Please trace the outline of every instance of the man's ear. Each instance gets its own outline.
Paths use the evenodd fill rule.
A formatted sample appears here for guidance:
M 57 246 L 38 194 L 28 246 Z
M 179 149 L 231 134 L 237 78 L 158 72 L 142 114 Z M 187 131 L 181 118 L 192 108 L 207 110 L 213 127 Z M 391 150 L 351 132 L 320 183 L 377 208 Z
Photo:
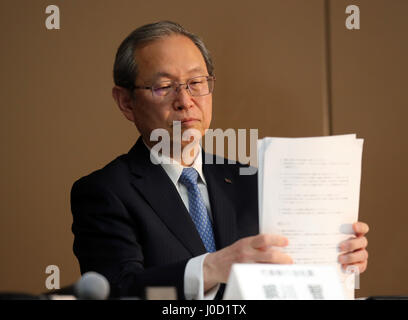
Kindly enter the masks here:
M 128 89 L 118 86 L 114 86 L 112 90 L 112 94 L 113 98 L 121 111 L 124 115 L 129 121 L 134 122 L 133 105 L 134 102 L 132 97 L 132 93 Z

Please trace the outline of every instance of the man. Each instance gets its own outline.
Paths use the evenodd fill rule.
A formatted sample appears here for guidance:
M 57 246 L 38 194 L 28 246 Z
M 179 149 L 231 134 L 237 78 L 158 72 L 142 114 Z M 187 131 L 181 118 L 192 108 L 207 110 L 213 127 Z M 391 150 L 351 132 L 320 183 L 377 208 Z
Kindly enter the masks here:
M 71 201 L 73 217 L 74 251 L 79 261 L 82 273 L 92 270 L 105 275 L 111 284 L 113 296 L 142 296 L 146 286 L 173 286 L 177 288 L 179 298 L 196 299 L 220 297 L 233 263 L 265 263 L 288 264 L 293 262 L 289 256 L 277 249 L 288 245 L 288 240 L 282 236 L 269 234 L 259 234 L 257 196 L 257 175 L 239 175 L 240 164 L 207 164 L 203 159 L 205 154 L 198 144 L 193 145 L 186 159 L 175 152 L 178 145 L 183 152 L 192 140 L 171 140 L 169 154 L 160 154 L 154 151 L 155 142 L 150 138 L 155 129 L 165 129 L 171 138 L 177 127 L 184 133 L 193 129 L 202 136 L 209 127 L 212 113 L 212 95 L 215 79 L 213 66 L 208 50 L 200 39 L 175 23 L 163 21 L 137 28 L 122 43 L 117 52 L 114 68 L 115 85 L 112 91 L 113 97 L 124 116 L 135 124 L 141 136 L 129 153 L 119 157 L 100 170 L 78 180 L 72 188 Z M 357 265 L 362 273 L 366 269 L 368 255 L 366 250 L 368 226 L 360 222 L 353 225 L 357 237 L 342 243 L 344 253 L 339 258 L 342 265 Z M 153 164 L 159 159 L 175 159 L 174 163 Z

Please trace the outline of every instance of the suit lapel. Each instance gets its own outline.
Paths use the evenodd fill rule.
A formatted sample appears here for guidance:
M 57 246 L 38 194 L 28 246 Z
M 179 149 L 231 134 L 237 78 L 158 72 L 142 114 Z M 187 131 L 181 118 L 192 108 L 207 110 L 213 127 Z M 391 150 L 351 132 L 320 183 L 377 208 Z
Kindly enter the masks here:
M 144 144 L 140 137 L 129 153 L 130 165 L 133 175 L 132 184 L 144 198 L 163 222 L 174 235 L 188 250 L 193 256 L 197 256 L 207 252 L 193 222 L 176 188 L 164 170 L 161 165 L 156 165 L 151 162 L 150 157 L 150 152 Z

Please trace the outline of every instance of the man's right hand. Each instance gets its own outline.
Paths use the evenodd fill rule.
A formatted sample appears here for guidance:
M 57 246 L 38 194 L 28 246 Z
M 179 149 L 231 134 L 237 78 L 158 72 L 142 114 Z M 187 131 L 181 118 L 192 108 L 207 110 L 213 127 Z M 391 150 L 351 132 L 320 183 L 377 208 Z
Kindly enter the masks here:
M 259 235 L 244 238 L 237 241 L 231 245 L 220 250 L 209 254 L 205 257 L 203 266 L 204 284 L 204 291 L 207 291 L 219 283 L 226 283 L 228 279 L 231 267 L 234 263 L 261 263 L 284 264 L 292 264 L 293 262 L 292 258 L 288 255 L 278 250 L 276 247 L 284 247 L 288 245 L 288 239 L 282 236 L 271 234 L 261 234 Z

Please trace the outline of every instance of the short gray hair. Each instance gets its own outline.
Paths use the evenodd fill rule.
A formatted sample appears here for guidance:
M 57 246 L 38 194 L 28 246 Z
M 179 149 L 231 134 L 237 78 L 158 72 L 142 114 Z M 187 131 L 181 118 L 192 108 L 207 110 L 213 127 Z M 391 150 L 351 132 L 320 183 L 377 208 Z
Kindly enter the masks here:
M 138 67 L 135 60 L 135 50 L 141 45 L 175 34 L 186 36 L 198 47 L 205 61 L 208 73 L 212 76 L 214 75 L 214 68 L 210 53 L 201 39 L 196 35 L 188 31 L 180 25 L 174 22 L 168 21 L 159 21 L 159 22 L 148 24 L 140 27 L 136 29 L 128 35 L 118 48 L 114 64 L 113 77 L 114 75 L 114 83 L 118 86 L 130 89 L 134 88 L 134 83 L 138 74 Z

